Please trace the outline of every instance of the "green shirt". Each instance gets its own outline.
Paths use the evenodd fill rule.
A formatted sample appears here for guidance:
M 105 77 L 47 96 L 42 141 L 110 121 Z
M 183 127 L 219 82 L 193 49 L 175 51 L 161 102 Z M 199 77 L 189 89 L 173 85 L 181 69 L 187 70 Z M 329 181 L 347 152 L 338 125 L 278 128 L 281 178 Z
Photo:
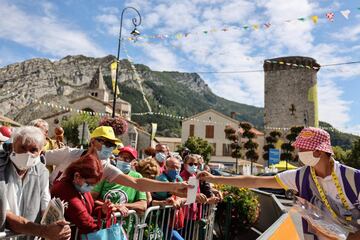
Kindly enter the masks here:
M 109 200 L 113 203 L 131 203 L 136 202 L 140 200 L 147 200 L 146 194 L 145 192 L 141 192 L 133 188 L 117 184 L 118 183 L 111 183 L 106 180 L 103 180 L 95 186 L 92 191 L 95 192 L 100 193 L 100 198 L 104 200 L 110 199 Z M 141 174 L 135 171 L 131 171 L 126 175 L 136 178 L 142 178 Z

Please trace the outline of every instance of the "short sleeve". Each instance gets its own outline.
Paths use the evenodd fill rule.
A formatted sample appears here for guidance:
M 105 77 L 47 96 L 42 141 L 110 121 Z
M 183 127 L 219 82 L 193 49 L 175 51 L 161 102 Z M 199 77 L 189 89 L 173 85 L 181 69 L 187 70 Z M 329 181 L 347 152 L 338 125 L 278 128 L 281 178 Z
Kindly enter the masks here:
M 103 174 L 102 178 L 110 182 L 114 182 L 117 177 L 118 176 L 122 174 L 123 174 L 123 172 L 115 166 L 111 165 L 111 163 L 109 161 L 105 160 L 101 160 L 103 167 Z
M 296 173 L 298 170 L 296 169 L 294 170 L 288 170 L 280 173 L 275 176 L 276 181 L 278 182 L 280 186 L 286 190 L 288 189 L 292 189 L 298 191 L 295 180 L 296 178 Z

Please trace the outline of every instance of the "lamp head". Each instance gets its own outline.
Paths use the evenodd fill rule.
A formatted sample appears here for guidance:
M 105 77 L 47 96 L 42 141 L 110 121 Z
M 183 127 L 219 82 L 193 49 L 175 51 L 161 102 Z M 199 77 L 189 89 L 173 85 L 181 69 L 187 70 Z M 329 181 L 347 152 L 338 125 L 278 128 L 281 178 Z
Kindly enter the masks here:
M 138 28 L 135 27 L 133 31 L 132 30 L 131 35 L 135 36 L 135 37 L 140 35 L 140 31 L 136 29 Z

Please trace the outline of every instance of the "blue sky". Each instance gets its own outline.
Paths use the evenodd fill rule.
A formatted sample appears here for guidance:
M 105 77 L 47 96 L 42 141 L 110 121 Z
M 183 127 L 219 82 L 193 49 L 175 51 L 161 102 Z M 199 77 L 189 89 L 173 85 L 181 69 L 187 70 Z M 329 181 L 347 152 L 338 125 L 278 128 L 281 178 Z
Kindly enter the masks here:
M 292 55 L 300 55 L 312 57 L 322 64 L 356 61 L 360 60 L 360 1 L 298 0 L 285 1 L 279 0 L 177 0 L 170 1 L 160 0 L 155 1 L 143 0 L 126 1 L 102 0 L 68 0 L 58 1 L 28 0 L 0 0 L 0 66 L 37 57 L 43 57 L 55 60 L 70 55 L 83 54 L 89 56 L 100 57 L 110 54 L 115 55 L 117 50 L 117 40 L 121 11 L 126 6 L 136 7 L 142 14 L 142 23 L 139 29 L 143 35 L 166 34 L 173 37 L 162 39 L 141 39 L 136 42 L 123 41 L 125 48 L 135 63 L 143 63 L 155 70 L 198 72 L 239 71 L 243 70 L 262 69 L 262 61 L 267 58 Z M 343 130 L 360 135 L 360 64 L 320 69 L 318 75 L 319 111 L 320 119 L 326 121 Z M 241 74 L 200 74 L 216 94 L 231 100 L 263 107 L 264 95 L 263 73 L 243 73 Z M 123 37 L 128 36 L 131 29 L 131 19 L 135 14 L 129 10 L 124 17 Z M 316 25 L 310 20 L 300 21 L 295 19 L 318 15 L 320 19 Z M 325 14 L 329 12 L 335 12 L 334 22 L 327 21 Z M 175 33 L 196 33 L 180 39 L 175 38 Z M 350 14 L 347 20 L 340 12 L 348 9 Z M 271 27 L 265 30 L 261 24 L 271 22 Z M 259 24 L 260 30 L 254 30 L 253 24 Z M 251 26 L 248 30 L 239 29 L 245 25 Z M 203 30 L 210 30 L 209 34 L 202 34 Z M 121 57 L 126 57 L 122 48 Z M 224 33 L 223 28 L 230 29 Z

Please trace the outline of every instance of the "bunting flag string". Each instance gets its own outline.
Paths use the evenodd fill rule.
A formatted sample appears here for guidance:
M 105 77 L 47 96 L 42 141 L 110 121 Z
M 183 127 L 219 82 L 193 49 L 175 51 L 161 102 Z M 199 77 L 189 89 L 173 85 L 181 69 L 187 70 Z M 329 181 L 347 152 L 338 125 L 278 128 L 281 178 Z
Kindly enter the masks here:
M 98 112 L 86 111 L 69 107 L 67 106 L 63 106 L 61 105 L 48 102 L 34 99 L 33 102 L 36 103 L 49 107 L 58 109 L 66 111 L 75 112 L 81 114 L 86 114 L 92 116 L 101 116 L 99 117 L 107 116 L 111 116 L 110 114 L 106 113 Z
M 200 123 L 208 123 L 210 124 L 226 126 L 232 124 L 229 122 L 223 122 L 208 120 L 203 120 L 199 118 L 193 117 L 187 117 L 168 113 L 160 112 L 143 112 L 139 113 L 132 113 L 131 116 L 160 116 L 165 117 L 179 121 L 186 121 L 188 120 Z M 54 109 L 58 109 L 66 111 L 74 112 L 80 114 L 86 114 L 90 116 L 101 116 L 99 117 L 108 116 L 112 115 L 108 113 L 98 112 L 86 111 L 79 109 L 72 108 L 68 106 L 65 106 L 44 101 L 33 99 L 32 98 L 32 102 L 40 104 L 48 107 Z M 338 132 L 345 132 L 360 137 L 360 133 L 348 131 L 346 129 L 342 131 L 332 127 L 319 127 L 327 131 Z M 288 127 L 266 127 L 263 129 L 268 130 L 288 131 L 291 129 Z M 260 129 L 263 127 L 257 126 L 253 126 L 258 129 Z
M 223 27 L 218 29 L 214 28 L 207 30 L 190 32 L 186 32 L 170 34 L 163 34 L 147 35 L 135 36 L 123 37 L 122 40 L 132 42 L 136 42 L 140 40 L 150 40 L 154 39 L 157 40 L 174 39 L 178 40 L 192 36 L 202 35 L 206 35 L 209 33 L 222 32 L 226 32 L 236 30 L 252 30 L 257 31 L 261 29 L 267 30 L 271 27 L 275 26 L 276 24 L 273 24 L 269 22 L 264 23 L 244 24 L 245 25 L 237 26 Z M 348 21 L 351 13 L 351 9 L 347 9 L 339 11 L 331 11 L 327 12 L 323 15 L 313 15 L 305 17 L 299 17 L 295 19 L 282 21 L 284 22 L 277 25 L 285 23 L 304 22 L 308 20 L 312 21 L 316 25 L 322 17 L 328 20 L 328 22 L 334 22 L 336 15 L 342 15 Z M 356 10 L 360 10 L 359 6 Z

